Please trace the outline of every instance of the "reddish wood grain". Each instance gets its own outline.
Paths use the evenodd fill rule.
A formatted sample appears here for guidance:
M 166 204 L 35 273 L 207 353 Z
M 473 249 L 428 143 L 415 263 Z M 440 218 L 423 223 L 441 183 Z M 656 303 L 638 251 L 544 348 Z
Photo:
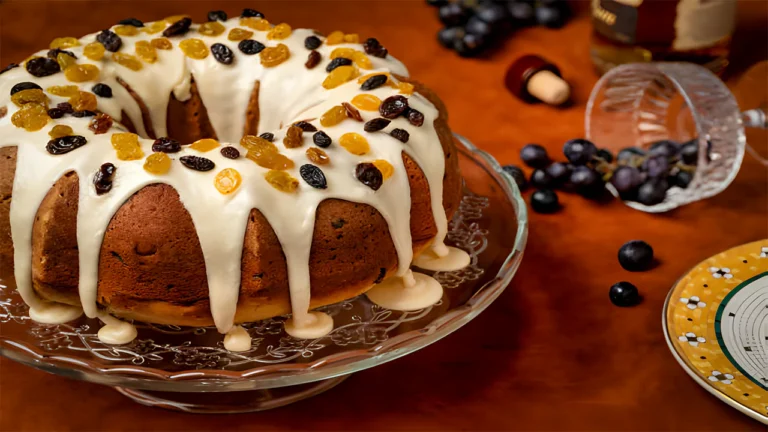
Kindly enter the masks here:
M 561 196 L 565 209 L 557 215 L 531 215 L 530 237 L 523 265 L 509 289 L 482 315 L 452 336 L 413 355 L 358 374 L 322 396 L 269 412 L 234 416 L 199 416 L 168 412 L 134 404 L 108 388 L 49 375 L 5 359 L 0 360 L 0 430 L 277 430 L 281 429 L 430 430 L 586 429 L 591 430 L 761 430 L 765 428 L 726 406 L 695 384 L 674 361 L 662 337 L 661 310 L 665 295 L 678 277 L 699 261 L 726 248 L 768 236 L 768 174 L 748 156 L 736 181 L 720 196 L 656 217 L 636 212 L 619 203 L 595 204 L 574 196 Z M 517 152 L 527 142 L 540 142 L 557 155 L 564 140 L 583 134 L 583 108 L 595 79 L 588 55 L 589 20 L 583 15 L 561 30 L 529 29 L 521 31 L 490 59 L 464 60 L 440 48 L 433 37 L 440 26 L 432 10 L 421 1 L 252 2 L 162 1 L 7 1 L 0 3 L 0 64 L 22 60 L 57 36 L 77 36 L 100 29 L 130 15 L 148 21 L 183 12 L 201 20 L 208 9 L 222 8 L 233 14 L 247 6 L 262 9 L 270 19 L 330 31 L 336 29 L 376 36 L 420 78 L 442 96 L 451 112 L 451 126 L 505 163 L 518 162 Z M 502 86 L 505 69 L 520 54 L 539 53 L 555 62 L 574 87 L 574 106 L 565 110 L 526 105 L 509 95 Z M 762 1 L 741 2 L 739 33 L 735 50 L 734 75 L 766 54 L 768 6 Z M 620 270 L 615 253 L 624 241 L 642 238 L 654 245 L 662 264 L 652 271 L 635 275 Z M 626 279 L 638 284 L 645 298 L 643 305 L 621 310 L 610 305 L 607 294 L 610 284 Z M 753 144 L 767 148 L 766 134 L 750 134 Z

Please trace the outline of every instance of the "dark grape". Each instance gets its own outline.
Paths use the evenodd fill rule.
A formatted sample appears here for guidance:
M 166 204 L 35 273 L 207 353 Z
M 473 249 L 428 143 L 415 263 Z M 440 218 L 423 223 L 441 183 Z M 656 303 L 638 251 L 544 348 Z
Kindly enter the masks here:
M 503 171 L 510 175 L 514 180 L 521 191 L 525 190 L 528 186 L 528 182 L 526 178 L 525 174 L 521 168 L 517 166 L 513 165 L 506 165 L 502 167 Z
M 613 162 L 614 158 L 612 153 L 609 150 L 605 149 L 599 149 L 596 154 L 596 156 L 604 161 L 609 163 Z
M 559 162 L 555 162 L 550 165 L 546 168 L 546 171 L 553 180 L 553 184 L 557 185 L 561 185 L 566 182 L 569 178 L 572 170 L 571 165 Z
M 515 24 L 522 27 L 532 25 L 536 22 L 535 15 L 535 9 L 530 3 L 518 1 L 507 3 L 507 8 L 510 15 L 515 21 Z
M 690 183 L 693 179 L 693 174 L 687 171 L 680 170 L 671 178 L 672 184 L 679 187 L 684 189 L 688 187 Z
M 626 281 L 615 283 L 610 289 L 609 294 L 610 301 L 616 306 L 625 307 L 633 306 L 639 303 L 640 299 L 639 291 L 636 286 Z
M 540 188 L 548 188 L 553 187 L 555 183 L 553 178 L 546 171 L 542 169 L 536 169 L 532 174 L 530 180 L 531 184 L 535 187 Z
M 653 154 L 644 161 L 642 165 L 642 169 L 647 173 L 648 177 L 655 178 L 666 177 L 669 170 L 669 162 L 667 156 L 660 154 Z
M 642 204 L 650 206 L 658 204 L 664 201 L 668 187 L 667 181 L 662 179 L 651 179 L 640 186 L 637 192 L 637 201 Z
M 533 210 L 538 213 L 552 213 L 558 210 L 560 206 L 558 197 L 556 193 L 549 189 L 541 189 L 534 192 L 531 196 L 530 202 Z
M 456 41 L 453 48 L 461 57 L 472 57 L 481 53 L 486 47 L 486 39 L 479 35 L 467 33 L 461 39 Z
M 462 39 L 465 34 L 464 28 L 460 27 L 448 27 L 441 29 L 438 33 L 438 40 L 440 44 L 447 48 L 452 49 L 458 41 Z
M 540 25 L 555 29 L 561 28 L 565 25 L 566 17 L 564 13 L 558 7 L 541 5 L 541 6 L 536 7 L 535 12 L 536 21 Z
M 643 157 L 646 153 L 645 151 L 639 148 L 635 147 L 630 147 L 621 150 L 617 156 L 617 162 L 628 162 L 636 157 Z
M 674 141 L 668 140 L 663 140 L 654 143 L 650 146 L 649 151 L 649 155 L 662 155 L 668 158 L 677 156 L 680 150 L 680 145 Z
M 464 24 L 469 17 L 469 12 L 457 3 L 450 3 L 439 8 L 438 14 L 439 18 L 445 25 L 450 27 Z
M 466 32 L 477 35 L 485 37 L 489 37 L 493 33 L 493 29 L 491 25 L 481 19 L 477 16 L 472 16 L 468 21 L 465 27 Z
M 550 163 L 550 159 L 545 148 L 538 144 L 527 144 L 520 150 L 520 156 L 525 164 L 533 168 L 544 168 Z
M 563 153 L 570 162 L 575 165 L 583 165 L 590 161 L 597 154 L 597 148 L 593 143 L 585 139 L 573 139 L 566 142 L 563 149 Z
M 618 252 L 618 259 L 620 264 L 625 270 L 632 271 L 642 271 L 646 270 L 652 265 L 654 256 L 653 248 L 646 242 L 639 240 L 633 240 L 622 245 Z
M 637 168 L 629 166 L 619 166 L 614 172 L 610 181 L 616 190 L 621 194 L 625 194 L 633 192 L 640 184 L 642 179 L 640 171 Z
M 696 165 L 698 161 L 698 148 L 699 146 L 697 138 L 687 142 L 682 145 L 680 151 L 680 155 L 682 162 L 688 165 Z

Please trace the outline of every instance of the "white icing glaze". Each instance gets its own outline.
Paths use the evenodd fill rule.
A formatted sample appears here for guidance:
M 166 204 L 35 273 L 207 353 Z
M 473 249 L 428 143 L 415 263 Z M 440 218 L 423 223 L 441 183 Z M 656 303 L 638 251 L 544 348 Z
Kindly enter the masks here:
M 454 247 L 447 247 L 447 253 L 443 256 L 439 256 L 432 250 L 428 250 L 415 257 L 413 261 L 413 265 L 426 270 L 437 271 L 454 271 L 459 270 L 469 265 L 471 258 L 465 251 Z
M 40 301 L 38 307 L 30 307 L 29 312 L 30 318 L 37 322 L 48 324 L 62 324 L 77 319 L 83 314 L 83 310 L 81 308 L 59 303 Z
M 135 326 L 130 323 L 122 321 L 111 316 L 105 314 L 99 317 L 106 324 L 98 330 L 98 336 L 99 340 L 105 343 L 119 345 L 128 343 L 134 340 L 137 335 L 137 330 Z
M 413 257 L 410 230 L 410 189 L 401 154 L 406 151 L 421 167 L 429 185 L 437 234 L 433 242 L 435 252 L 443 255 L 447 222 L 442 203 L 443 153 L 433 124 L 439 111 L 420 94 L 409 95 L 409 105 L 425 114 L 424 126 L 415 128 L 404 118 L 395 119 L 382 133 L 364 133 L 363 124 L 349 119 L 333 127 L 321 127 L 335 142 L 326 151 L 333 163 L 322 167 L 328 182 L 327 190 L 314 189 L 301 180 L 297 193 L 289 194 L 276 190 L 263 179 L 267 170 L 247 159 L 227 160 L 216 150 L 202 154 L 187 146 L 179 153 L 170 155 L 174 162 L 169 174 L 156 177 L 142 169 L 144 161 L 118 161 L 109 138 L 122 127 L 117 123 L 109 133 L 97 136 L 86 128 L 90 118 L 65 117 L 51 122 L 40 131 L 28 132 L 12 125 L 10 120 L 17 107 L 9 101 L 9 89 L 18 82 L 33 81 L 44 89 L 54 85 L 76 85 L 88 92 L 95 82 L 77 84 L 67 81 L 63 73 L 36 79 L 21 66 L 0 76 L 0 106 L 8 106 L 8 114 L 0 120 L 0 147 L 19 146 L 10 218 L 15 252 L 14 260 L 16 281 L 23 299 L 37 311 L 43 307 L 32 288 L 31 252 L 32 226 L 39 206 L 51 186 L 70 170 L 80 176 L 80 197 L 77 227 L 80 269 L 79 293 L 85 315 L 105 319 L 104 338 L 122 341 L 133 332 L 97 308 L 99 254 L 106 228 L 116 211 L 134 194 L 149 184 L 164 183 L 175 188 L 195 224 L 206 266 L 212 317 L 219 331 L 226 334 L 233 329 L 240 285 L 242 245 L 251 209 L 259 209 L 273 227 L 286 256 L 293 318 L 287 328 L 294 337 L 318 337 L 319 331 L 330 331 L 334 321 L 324 313 L 310 313 L 309 254 L 317 206 L 325 199 L 335 198 L 372 205 L 388 223 L 399 261 L 398 275 L 406 275 Z M 186 57 L 178 47 L 181 37 L 172 37 L 172 50 L 157 50 L 158 60 L 153 64 L 145 63 L 138 73 L 113 62 L 108 51 L 103 61 L 92 61 L 83 56 L 83 46 L 95 40 L 95 33 L 81 38 L 81 46 L 66 49 L 78 55 L 78 62 L 94 64 L 101 70 L 99 81 L 112 87 L 113 98 L 98 98 L 98 109 L 118 119 L 124 110 L 143 138 L 139 142 L 146 156 L 152 153 L 139 105 L 117 81 L 122 79 L 145 102 L 156 136 L 166 136 L 166 112 L 171 93 L 179 100 L 189 99 L 191 82 L 195 82 L 212 125 L 222 145 L 232 145 L 245 152 L 238 144 L 245 128 L 246 112 L 255 81 L 260 81 L 258 132 L 274 132 L 279 150 L 294 161 L 296 167 L 287 171 L 299 180 L 299 166 L 309 162 L 304 151 L 311 145 L 311 134 L 305 134 L 302 148 L 286 149 L 282 144 L 286 126 L 296 121 L 313 119 L 319 128 L 318 118 L 327 110 L 362 93 L 356 79 L 329 91 L 322 87 L 331 51 L 342 46 L 363 50 L 357 43 L 318 47 L 324 61 L 311 71 L 304 66 L 308 52 L 303 40 L 314 32 L 298 28 L 286 40 L 267 40 L 265 32 L 255 30 L 253 38 L 270 47 L 282 43 L 290 49 L 291 58 L 276 67 L 262 67 L 259 55 L 245 55 L 227 37 L 229 30 L 238 26 L 238 17 L 223 23 L 227 31 L 216 37 L 199 35 L 195 24 L 185 38 L 200 38 L 209 46 L 223 42 L 236 56 L 233 65 L 219 64 L 212 55 L 200 61 Z M 54 124 L 66 124 L 88 140 L 88 145 L 67 154 L 54 156 L 46 153 L 47 133 Z M 388 160 L 396 170 L 377 192 L 367 187 L 353 177 L 357 163 L 378 159 Z M 236 194 L 222 195 L 213 186 L 214 176 L 224 168 L 235 168 L 245 180 Z M 93 187 L 93 176 L 105 161 L 118 167 L 111 192 L 99 197 Z M 348 131 L 365 135 L 372 150 L 364 156 L 353 155 L 338 145 L 339 137 Z M 369 56 L 375 69 L 359 71 L 363 75 L 383 70 L 407 76 L 407 69 L 390 55 L 384 59 Z M 199 172 L 182 167 L 177 158 L 186 155 L 204 156 L 217 164 L 213 171 Z M 163 36 L 142 34 L 122 37 L 122 53 L 134 54 L 135 42 Z M 409 144 L 403 144 L 387 134 L 396 127 L 410 131 Z M 384 86 L 369 92 L 383 100 L 398 93 L 397 89 Z M 378 117 L 378 112 L 360 111 L 365 121 Z M 48 94 L 52 106 L 67 99 Z
M 223 343 L 225 348 L 230 351 L 237 352 L 241 352 L 248 351 L 251 347 L 252 339 L 246 330 L 241 326 L 235 326 L 225 335 Z
M 442 297 L 443 293 L 443 289 L 440 283 L 432 277 L 424 274 L 409 271 L 405 277 L 395 277 L 387 279 L 372 288 L 366 294 L 369 300 L 378 305 L 388 309 L 404 311 L 412 311 L 422 309 L 436 304 Z M 412 273 L 412 277 L 408 275 Z

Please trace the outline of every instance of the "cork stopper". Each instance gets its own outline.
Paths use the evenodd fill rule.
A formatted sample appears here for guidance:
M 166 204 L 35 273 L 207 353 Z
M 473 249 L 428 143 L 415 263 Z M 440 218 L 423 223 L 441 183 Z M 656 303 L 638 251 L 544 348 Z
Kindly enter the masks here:
M 566 102 L 570 97 L 570 86 L 561 76 L 559 69 L 553 64 L 538 56 L 528 55 L 520 58 L 511 65 L 507 72 L 505 83 L 508 89 L 518 97 L 529 103 L 542 102 L 552 105 L 560 105 Z

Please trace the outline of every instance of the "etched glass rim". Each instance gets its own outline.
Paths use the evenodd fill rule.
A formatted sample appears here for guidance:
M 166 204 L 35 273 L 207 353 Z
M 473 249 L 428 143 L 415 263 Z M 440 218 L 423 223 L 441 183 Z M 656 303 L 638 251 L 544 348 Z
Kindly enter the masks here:
M 0 354 L 26 365 L 71 378 L 107 385 L 147 390 L 186 392 L 206 391 L 213 392 L 243 391 L 297 385 L 336 377 L 359 371 L 394 360 L 438 341 L 470 321 L 491 304 L 504 290 L 511 281 L 521 263 L 528 232 L 528 220 L 526 206 L 519 189 L 514 181 L 491 155 L 478 148 L 461 135 L 454 134 L 460 144 L 457 149 L 478 164 L 500 187 L 514 209 L 517 227 L 513 248 L 495 276 L 478 290 L 466 303 L 445 313 L 422 328 L 403 333 L 370 347 L 325 356 L 311 362 L 263 365 L 244 371 L 197 369 L 173 372 L 142 366 L 110 365 L 73 357 L 42 352 L 39 348 L 15 341 L 0 334 Z

